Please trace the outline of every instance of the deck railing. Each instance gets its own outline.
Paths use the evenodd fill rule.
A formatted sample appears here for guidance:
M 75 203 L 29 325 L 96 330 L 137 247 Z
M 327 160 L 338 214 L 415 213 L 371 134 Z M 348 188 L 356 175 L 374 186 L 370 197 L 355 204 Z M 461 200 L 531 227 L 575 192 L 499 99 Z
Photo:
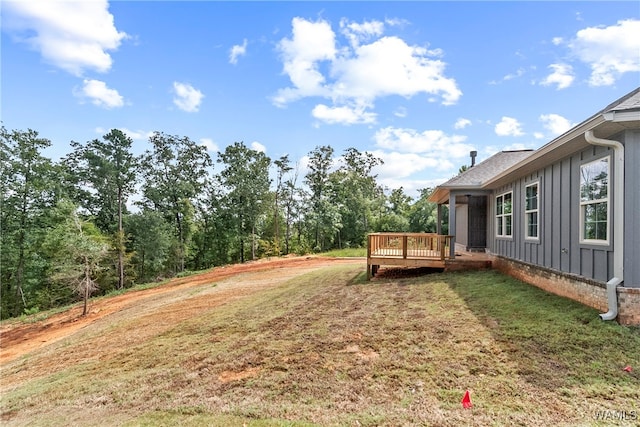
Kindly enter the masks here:
M 368 249 L 367 258 L 375 257 L 413 259 L 438 259 L 440 260 L 451 259 L 449 250 L 453 236 L 449 235 L 440 235 L 433 233 L 373 233 L 368 235 Z

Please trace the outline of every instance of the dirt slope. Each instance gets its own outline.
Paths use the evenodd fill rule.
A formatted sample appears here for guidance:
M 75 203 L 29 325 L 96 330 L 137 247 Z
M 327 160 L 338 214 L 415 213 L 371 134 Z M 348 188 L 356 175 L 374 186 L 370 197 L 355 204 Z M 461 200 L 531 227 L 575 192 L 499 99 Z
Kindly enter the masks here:
M 33 351 L 50 345 L 84 329 L 106 317 L 118 314 L 122 317 L 129 315 L 134 316 L 146 311 L 145 324 L 148 332 L 164 325 L 169 325 L 192 316 L 199 311 L 221 304 L 228 300 L 238 298 L 279 284 L 293 277 L 330 264 L 343 263 L 364 263 L 363 259 L 339 259 L 319 257 L 294 257 L 258 261 L 216 268 L 206 273 L 173 280 L 166 284 L 155 288 L 132 292 L 113 297 L 97 299 L 90 302 L 89 314 L 83 318 L 81 305 L 43 320 L 32 323 L 16 322 L 7 322 L 0 327 L 0 364 L 4 365 L 9 362 Z M 204 301 L 182 301 L 175 295 L 184 295 L 184 290 L 214 283 L 235 275 L 252 272 L 264 272 L 259 280 L 254 279 L 232 286 L 216 286 L 211 288 L 212 298 L 208 298 Z M 137 330 L 138 337 L 145 333 L 144 326 Z

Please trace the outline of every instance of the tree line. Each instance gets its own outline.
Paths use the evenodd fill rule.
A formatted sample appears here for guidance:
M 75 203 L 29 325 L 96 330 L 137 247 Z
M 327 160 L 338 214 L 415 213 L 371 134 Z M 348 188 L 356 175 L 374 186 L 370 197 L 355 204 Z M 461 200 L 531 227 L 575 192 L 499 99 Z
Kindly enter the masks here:
M 84 143 L 71 142 L 71 152 L 56 162 L 42 154 L 52 143 L 33 130 L 7 130 L 3 125 L 0 131 L 0 316 L 4 319 L 84 300 L 85 304 L 90 295 L 102 294 L 192 271 L 264 257 L 320 252 L 336 248 L 361 247 L 366 245 L 366 233 L 377 231 L 436 232 L 436 206 L 426 200 L 432 189 L 423 189 L 416 200 L 405 194 L 403 188 L 390 190 L 381 186 L 371 171 L 384 160 L 350 147 L 338 159 L 331 145 L 318 146 L 309 153 L 309 161 L 303 177 L 299 166 L 286 155 L 274 160 L 240 142 L 234 142 L 212 158 L 206 148 L 187 137 L 155 132 L 149 139 L 149 149 L 137 156 L 132 153 L 133 140 L 117 128 L 101 137 Z

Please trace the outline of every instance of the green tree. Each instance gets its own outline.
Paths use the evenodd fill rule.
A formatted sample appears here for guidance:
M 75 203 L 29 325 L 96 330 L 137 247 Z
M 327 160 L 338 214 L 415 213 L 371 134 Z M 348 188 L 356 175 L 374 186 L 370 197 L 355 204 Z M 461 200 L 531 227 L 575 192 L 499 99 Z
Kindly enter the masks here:
M 318 146 L 309 153 L 309 157 L 308 166 L 309 170 L 305 177 L 305 184 L 309 187 L 310 193 L 309 197 L 310 207 L 310 211 L 307 216 L 311 220 L 313 231 L 314 250 L 319 251 L 325 249 L 327 238 L 335 232 L 340 229 L 340 220 L 337 206 L 329 202 L 329 198 L 331 193 L 330 171 L 333 161 L 333 155 L 334 151 L 331 146 Z
M 144 209 L 140 212 L 126 216 L 125 223 L 130 232 L 130 239 L 129 244 L 133 250 L 133 254 L 132 261 L 135 266 L 137 278 L 144 282 L 156 279 L 160 276 L 164 275 L 171 246 L 173 239 L 173 231 L 172 224 L 167 222 L 160 212 Z
M 227 208 L 234 224 L 239 243 L 240 263 L 245 261 L 245 242 L 248 236 L 252 236 L 251 255 L 255 259 L 255 242 L 256 228 L 258 221 L 265 211 L 268 197 L 270 184 L 269 175 L 269 168 L 271 161 L 264 153 L 246 147 L 243 142 L 237 142 L 226 147 L 224 152 L 219 153 L 218 163 L 224 163 L 224 168 L 219 174 L 222 186 L 226 189 Z
M 389 202 L 391 206 L 391 212 L 403 216 L 408 217 L 409 215 L 412 202 L 412 198 L 404 193 L 404 187 L 400 187 L 391 191 L 389 198 Z
M 108 253 L 108 246 L 105 238 L 93 223 L 81 220 L 74 205 L 69 202 L 60 202 L 56 208 L 59 214 L 63 219 L 54 227 L 48 230 L 43 247 L 50 255 L 53 262 L 51 280 L 61 282 L 67 285 L 77 293 L 83 299 L 83 316 L 87 314 L 88 302 L 89 298 L 94 291 L 98 289 L 97 278 L 102 267 L 101 263 Z
M 409 215 L 410 231 L 415 232 L 424 232 L 433 233 L 437 232 L 437 203 L 429 202 L 427 199 L 434 190 L 431 188 L 420 189 L 420 196 L 411 207 Z M 442 234 L 448 234 L 448 210 L 447 206 L 442 206 L 442 218 L 443 222 L 442 227 Z
M 66 161 L 70 175 L 76 174 L 76 182 L 80 189 L 75 193 L 84 196 L 78 201 L 95 219 L 95 223 L 101 231 L 113 237 L 113 245 L 117 258 L 116 262 L 117 288 L 122 289 L 125 284 L 125 255 L 126 245 L 123 218 L 126 213 L 126 203 L 135 190 L 138 164 L 136 157 L 131 152 L 133 140 L 117 129 L 113 129 L 100 140 L 96 138 L 84 145 L 73 142 L 74 152 L 67 157 Z
M 304 190 L 298 187 L 299 167 L 299 163 L 296 163 L 293 174 L 285 181 L 283 199 L 284 201 L 286 230 L 285 231 L 285 254 L 291 253 L 291 241 L 293 236 L 293 232 L 297 229 L 298 252 L 306 252 L 301 250 L 301 236 L 302 238 L 301 226 L 303 222 L 301 218 L 304 204 Z M 295 225 L 300 225 L 296 229 Z
M 404 193 L 403 187 L 394 189 L 388 197 L 383 209 L 384 211 L 379 217 L 376 226 L 376 231 L 387 232 L 405 232 L 410 230 L 410 215 L 412 198 Z
M 163 215 L 165 219 L 173 225 L 175 232 L 175 243 L 174 247 L 177 260 L 174 270 L 184 271 L 193 230 L 194 214 L 194 201 L 210 183 L 209 171 L 213 163 L 204 146 L 196 144 L 187 137 L 170 136 L 156 131 L 149 139 L 152 149 L 146 151 L 141 160 L 141 169 L 144 180 L 142 187 L 143 199 L 140 204 L 145 208 L 153 210 Z
M 37 290 L 43 281 L 47 263 L 42 257 L 38 250 L 43 230 L 42 219 L 57 197 L 56 170 L 50 159 L 43 156 L 41 152 L 52 144 L 48 139 L 40 138 L 35 130 L 20 131 L 18 130 L 8 131 L 3 126 L 0 130 L 1 165 L 0 218 L 0 275 L 2 302 L 2 318 L 19 315 L 34 302 L 28 300 Z
M 279 203 L 282 198 L 286 198 L 288 190 L 286 183 L 283 180 L 285 175 L 293 169 L 290 165 L 288 154 L 282 156 L 277 160 L 273 161 L 276 167 L 276 187 L 274 195 L 274 229 L 275 250 L 278 255 L 280 254 L 280 241 L 279 243 L 280 231 L 279 226 L 280 208 Z M 288 214 L 286 220 L 287 226 L 286 236 L 287 236 L 289 229 Z M 285 238 L 285 246 L 288 253 L 288 237 Z
M 361 152 L 354 148 L 349 148 L 344 151 L 343 158 L 344 164 L 336 171 L 332 173 L 330 178 L 333 192 L 331 199 L 338 206 L 343 227 L 338 235 L 340 239 L 338 243 L 341 247 L 343 242 L 353 246 L 362 246 L 366 235 L 372 228 L 371 223 L 376 197 L 381 190 L 376 181 L 376 176 L 372 174 L 373 168 L 384 163 L 382 159 L 375 157 L 372 153 Z
M 193 259 L 196 269 L 202 269 L 217 265 L 227 264 L 231 262 L 230 253 L 234 236 L 232 223 L 229 212 L 225 209 L 224 198 L 220 187 L 209 185 L 203 191 L 202 197 L 198 199 L 198 203 L 195 207 L 197 227 L 193 240 L 194 240 L 195 251 Z

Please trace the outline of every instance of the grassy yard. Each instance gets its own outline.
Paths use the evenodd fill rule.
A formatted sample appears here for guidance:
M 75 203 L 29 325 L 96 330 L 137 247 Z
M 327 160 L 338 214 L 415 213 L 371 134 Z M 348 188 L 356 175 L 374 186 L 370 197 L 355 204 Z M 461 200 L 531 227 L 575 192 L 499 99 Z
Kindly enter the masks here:
M 362 266 L 346 265 L 319 270 L 287 282 L 282 285 L 224 305 L 195 317 L 186 315 L 184 320 L 158 335 L 138 341 L 126 322 L 112 324 L 110 334 L 131 334 L 131 344 L 115 357 L 101 357 L 101 348 L 95 347 L 95 356 L 5 391 L 2 397 L 3 418 L 11 425 L 11 414 L 28 414 L 29 425 L 230 426 L 384 425 L 393 426 L 446 426 L 637 425 L 640 415 L 640 330 L 600 321 L 595 310 L 549 294 L 492 271 L 437 274 L 366 281 Z M 59 351 L 71 351 L 74 346 L 90 346 L 97 337 L 84 336 L 82 343 L 71 342 Z M 3 377 L 29 367 L 29 359 L 4 369 Z M 470 391 L 473 407 L 465 410 L 460 402 L 466 389 Z

